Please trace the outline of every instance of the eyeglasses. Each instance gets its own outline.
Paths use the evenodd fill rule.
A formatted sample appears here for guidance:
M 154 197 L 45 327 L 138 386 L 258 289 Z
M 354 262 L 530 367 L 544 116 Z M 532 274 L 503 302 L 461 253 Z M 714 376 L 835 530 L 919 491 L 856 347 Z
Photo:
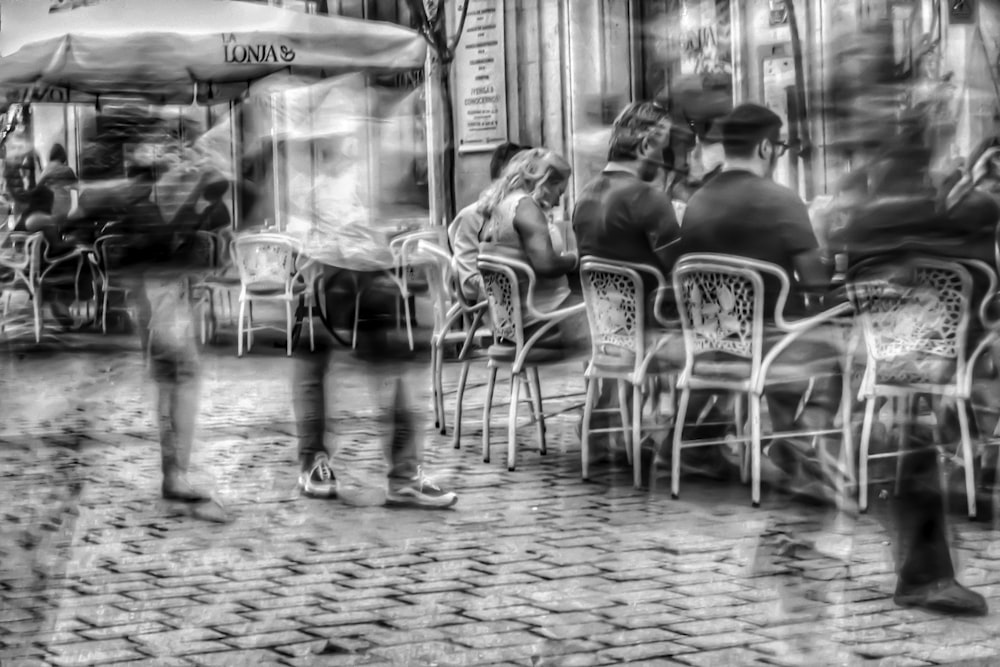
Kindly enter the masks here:
M 791 147 L 792 147 L 790 143 L 779 141 L 776 142 L 772 141 L 771 143 L 775 152 L 777 157 L 781 157 L 786 154 Z

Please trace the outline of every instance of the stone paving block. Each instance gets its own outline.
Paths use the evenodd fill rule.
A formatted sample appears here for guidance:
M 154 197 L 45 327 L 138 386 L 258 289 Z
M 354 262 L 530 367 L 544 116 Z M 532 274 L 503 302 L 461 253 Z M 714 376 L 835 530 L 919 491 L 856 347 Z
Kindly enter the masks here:
M 696 648 L 703 651 L 711 651 L 719 649 L 735 647 L 746 647 L 766 640 L 759 635 L 741 631 L 707 633 L 703 635 L 680 637 L 674 641 L 682 644 Z M 674 625 L 671 629 L 677 628 Z
M 516 647 L 520 646 L 525 647 L 544 641 L 542 637 L 527 631 L 516 631 L 481 635 L 464 635 L 456 637 L 454 641 L 460 644 L 473 648 L 481 649 L 512 646 Z
M 192 664 L 203 665 L 207 667 L 230 667 L 234 665 L 278 665 L 283 656 L 273 651 L 256 649 L 250 650 L 240 650 L 212 653 L 206 653 L 190 656 Z
M 697 667 L 729 667 L 733 665 L 744 665 L 767 664 L 760 655 L 746 649 L 738 648 L 725 649 L 686 654 L 677 656 L 679 662 Z
M 696 649 L 670 641 L 662 641 L 610 648 L 600 652 L 600 657 L 611 661 L 630 664 L 635 661 L 663 658 L 668 658 L 692 653 Z
M 334 626 L 365 623 L 377 623 L 388 617 L 391 614 L 378 610 L 357 610 L 359 611 L 328 612 L 321 612 L 307 615 L 303 617 L 303 621 L 307 624 L 317 626 Z
M 260 632 L 246 635 L 225 637 L 219 641 L 243 649 L 252 649 L 270 647 L 277 647 L 311 641 L 314 637 L 297 630 L 288 630 L 273 632 Z
M 391 626 L 404 630 L 416 630 L 424 628 L 448 628 L 466 623 L 471 619 L 467 616 L 462 616 L 450 613 L 439 613 L 410 617 L 401 617 L 395 614 L 389 615 L 385 622 Z
M 661 627 L 646 627 L 628 630 L 619 629 L 611 632 L 592 635 L 591 640 L 610 646 L 624 646 L 673 640 L 682 636 Z
M 53 655 L 50 659 L 53 664 L 67 667 L 71 665 L 94 665 L 145 657 L 142 653 L 137 651 L 135 645 L 121 638 L 97 641 L 89 641 L 72 644 L 64 644 L 51 647 Z
M 172 628 L 162 623 L 154 622 L 148 622 L 144 623 L 136 623 L 121 625 L 106 626 L 87 630 L 81 630 L 76 633 L 81 637 L 93 640 L 99 640 L 119 638 L 129 638 L 140 635 L 163 632 L 171 630 Z

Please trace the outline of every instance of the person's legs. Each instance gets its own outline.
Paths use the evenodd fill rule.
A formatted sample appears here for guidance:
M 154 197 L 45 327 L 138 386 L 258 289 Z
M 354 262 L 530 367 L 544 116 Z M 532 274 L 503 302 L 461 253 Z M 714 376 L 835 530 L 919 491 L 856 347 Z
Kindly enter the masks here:
M 927 433 L 914 423 L 908 454 L 905 459 L 901 473 L 899 496 L 894 503 L 893 519 L 899 535 L 897 553 L 897 586 L 894 598 L 896 603 L 905 606 L 918 606 L 947 613 L 985 615 L 988 609 L 985 599 L 980 595 L 963 587 L 956 581 L 948 540 L 944 498 L 941 482 L 938 454 Z
M 151 369 L 158 393 L 157 405 L 163 477 L 162 492 L 164 497 L 178 500 L 199 501 L 210 498 L 210 493 L 193 487 L 187 478 L 194 438 L 200 388 L 199 374 L 200 366 L 194 332 L 193 320 L 185 290 L 184 277 L 177 273 L 149 274 L 143 277 L 138 290 L 140 322 L 140 331 L 147 331 Z M 147 338 L 143 336 L 143 345 L 147 345 Z
M 331 498 L 336 496 L 336 480 L 329 460 L 334 452 L 327 449 L 325 436 L 326 428 L 326 395 L 324 385 L 330 354 L 323 349 L 312 353 L 303 352 L 294 360 L 293 381 L 293 411 L 296 424 L 300 470 L 299 487 L 302 494 L 310 497 Z

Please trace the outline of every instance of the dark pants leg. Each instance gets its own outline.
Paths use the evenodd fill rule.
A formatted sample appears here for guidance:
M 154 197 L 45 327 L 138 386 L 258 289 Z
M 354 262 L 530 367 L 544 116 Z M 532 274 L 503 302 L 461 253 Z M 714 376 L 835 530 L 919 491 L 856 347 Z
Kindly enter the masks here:
M 927 434 L 917 432 L 911 439 L 909 446 L 910 452 L 904 461 L 900 484 L 899 496 L 893 504 L 893 518 L 898 532 L 897 567 L 900 585 L 920 585 L 954 577 L 954 570 L 951 558 L 947 530 L 944 494 L 941 485 L 940 464 L 936 449 Z
M 295 359 L 293 374 L 293 412 L 295 419 L 300 467 L 304 470 L 309 470 L 316 454 L 325 453 L 332 457 L 334 452 L 326 449 L 325 441 L 326 417 L 326 399 L 324 383 L 329 363 L 330 353 L 325 351 L 318 350 L 314 353 L 302 353 Z

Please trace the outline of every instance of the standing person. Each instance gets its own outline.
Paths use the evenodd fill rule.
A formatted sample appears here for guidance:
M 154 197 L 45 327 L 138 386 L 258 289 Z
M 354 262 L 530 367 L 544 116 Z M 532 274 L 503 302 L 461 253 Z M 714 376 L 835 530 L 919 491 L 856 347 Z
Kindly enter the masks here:
M 462 209 L 448 227 L 448 237 L 453 257 L 452 264 L 463 297 L 470 303 L 476 303 L 484 297 L 476 262 L 479 252 L 482 234 L 486 221 L 479 210 L 478 199 Z M 508 142 L 504 142 L 495 149 L 490 160 L 489 172 L 491 183 L 497 180 L 507 165 L 514 156 L 530 147 Z
M 136 301 L 140 336 L 144 350 L 148 344 L 151 374 L 157 388 L 156 410 L 160 441 L 162 478 L 161 491 L 163 499 L 192 504 L 196 516 L 215 521 L 228 521 L 225 510 L 209 491 L 194 485 L 188 477 L 195 432 L 200 390 L 200 364 L 190 303 L 187 297 L 186 282 L 190 272 L 205 268 L 196 266 L 185 250 L 189 244 L 177 247 L 174 226 L 164 222 L 158 207 L 150 200 L 153 184 L 152 167 L 129 164 L 124 183 L 87 189 L 82 191 L 74 217 L 117 220 L 114 233 L 126 236 L 125 252 L 114 258 L 114 268 L 131 286 L 130 291 Z
M 424 471 L 420 413 L 409 400 L 400 363 L 410 353 L 407 344 L 395 337 L 395 303 L 399 290 L 379 277 L 394 266 L 386 235 L 373 227 L 370 214 L 357 192 L 357 164 L 350 156 L 351 136 L 333 138 L 321 156 L 323 163 L 314 176 L 295 180 L 302 189 L 295 198 L 301 202 L 316 202 L 312 209 L 299 211 L 301 224 L 309 228 L 303 233 L 303 255 L 316 262 L 359 272 L 359 283 L 367 285 L 361 293 L 360 312 L 364 314 L 359 327 L 356 355 L 364 364 L 362 371 L 367 376 L 379 422 L 389 428 L 382 451 L 389 465 L 386 503 L 426 508 L 447 508 L 457 503 L 458 495 L 433 481 Z M 338 495 L 337 479 L 331 462 L 338 445 L 325 439 L 329 402 L 324 383 L 330 363 L 330 351 L 319 350 L 311 354 L 303 352 L 295 359 L 293 375 L 293 409 L 296 423 L 300 472 L 297 484 L 302 496 L 331 500 Z

